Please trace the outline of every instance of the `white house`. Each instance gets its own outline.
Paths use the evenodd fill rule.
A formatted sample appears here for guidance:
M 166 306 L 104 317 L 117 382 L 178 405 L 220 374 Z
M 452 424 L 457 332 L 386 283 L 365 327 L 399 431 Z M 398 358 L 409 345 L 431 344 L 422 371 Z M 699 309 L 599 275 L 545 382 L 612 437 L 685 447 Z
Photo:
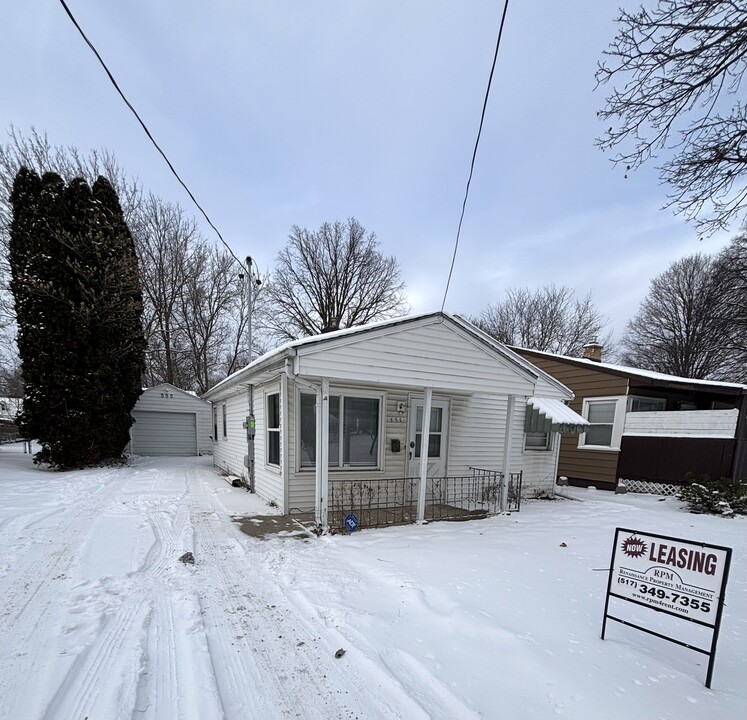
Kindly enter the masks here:
M 401 503 L 417 508 L 417 518 L 425 517 L 426 495 L 449 480 L 448 499 L 472 486 L 471 507 L 475 507 L 474 477 L 491 476 L 502 486 L 504 505 L 509 478 L 522 474 L 525 496 L 553 491 L 558 455 L 557 432 L 576 432 L 588 423 L 564 404 L 574 396 L 569 389 L 463 319 L 441 312 L 391 320 L 294 341 L 271 351 L 222 381 L 203 396 L 213 402 L 214 464 L 234 474 L 243 475 L 261 497 L 276 502 L 284 512 L 313 511 L 322 527 L 327 525 L 330 501 L 342 511 L 349 509 L 339 497 L 367 496 L 369 504 L 379 502 L 381 493 L 394 493 Z M 490 496 L 490 488 L 480 486 L 481 500 Z M 419 450 L 428 446 L 427 457 Z
M 0 398 L 0 422 L 14 423 L 23 408 L 23 397 L 4 396 Z
M 130 453 L 135 455 L 158 456 L 192 456 L 212 453 L 213 444 L 210 403 L 187 391 L 178 388 L 168 383 L 164 383 L 144 390 L 132 411 L 134 422 L 130 431 Z

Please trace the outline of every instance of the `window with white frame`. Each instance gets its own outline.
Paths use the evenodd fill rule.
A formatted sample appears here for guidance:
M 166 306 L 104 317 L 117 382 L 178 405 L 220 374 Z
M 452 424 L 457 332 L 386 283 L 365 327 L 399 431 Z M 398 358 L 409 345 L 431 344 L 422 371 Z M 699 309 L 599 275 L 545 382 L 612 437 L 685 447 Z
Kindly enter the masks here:
M 266 459 L 268 464 L 280 466 L 280 410 L 279 393 L 273 393 L 266 396 L 266 415 L 267 419 L 266 423 L 267 443 Z
M 216 443 L 218 440 L 218 409 L 215 405 L 212 410 L 213 420 L 213 439 Z
M 227 405 L 224 403 L 222 407 L 222 423 L 223 435 L 224 439 L 227 439 Z
M 379 466 L 380 432 L 381 421 L 380 411 L 383 404 L 381 396 L 366 396 L 344 393 L 337 393 L 329 396 L 329 440 L 328 445 L 329 459 L 328 464 L 330 468 L 375 468 Z M 316 458 L 316 398 L 314 394 L 300 393 L 299 430 L 299 467 L 304 468 L 315 467 Z
M 583 414 L 590 424 L 580 436 L 579 441 L 579 447 L 588 447 L 604 449 L 619 449 L 625 408 L 625 398 L 609 397 L 603 398 L 584 399 Z
M 525 437 L 524 450 L 550 450 L 552 445 L 551 440 L 551 432 L 526 432 Z

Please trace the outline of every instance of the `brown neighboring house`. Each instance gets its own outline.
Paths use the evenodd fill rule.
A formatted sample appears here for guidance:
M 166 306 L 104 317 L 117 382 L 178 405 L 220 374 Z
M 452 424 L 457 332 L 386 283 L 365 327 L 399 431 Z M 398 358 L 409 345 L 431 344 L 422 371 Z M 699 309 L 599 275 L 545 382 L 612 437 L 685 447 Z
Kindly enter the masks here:
M 588 430 L 578 436 L 562 436 L 557 476 L 566 476 L 571 484 L 614 489 L 619 479 L 679 485 L 687 481 L 687 475 L 743 478 L 747 476 L 747 385 L 691 379 L 601 362 L 602 345 L 591 343 L 584 348 L 584 358 L 570 357 L 516 347 L 512 349 L 571 389 L 576 396 L 569 406 L 592 423 Z

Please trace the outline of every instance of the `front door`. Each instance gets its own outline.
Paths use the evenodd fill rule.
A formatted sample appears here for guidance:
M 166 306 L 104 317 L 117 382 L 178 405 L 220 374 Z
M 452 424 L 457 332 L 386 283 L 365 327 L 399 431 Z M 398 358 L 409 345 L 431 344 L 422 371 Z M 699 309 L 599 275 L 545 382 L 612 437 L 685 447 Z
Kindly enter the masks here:
M 428 477 L 445 477 L 447 468 L 448 422 L 449 401 L 445 400 L 434 400 L 431 404 L 428 456 Z M 422 438 L 424 399 L 411 400 L 408 421 L 408 476 L 413 477 L 418 477 L 420 473 L 420 462 Z

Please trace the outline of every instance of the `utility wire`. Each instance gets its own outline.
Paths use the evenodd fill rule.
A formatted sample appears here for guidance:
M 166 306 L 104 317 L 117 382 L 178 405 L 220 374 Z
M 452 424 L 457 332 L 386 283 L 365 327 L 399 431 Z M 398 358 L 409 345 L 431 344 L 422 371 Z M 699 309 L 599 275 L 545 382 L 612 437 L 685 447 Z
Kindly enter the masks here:
M 124 102 L 138 121 L 151 142 L 163 158 L 174 176 L 184 189 L 207 222 L 217 235 L 223 245 L 241 268 L 248 272 L 244 264 L 235 254 L 186 184 L 179 175 L 165 153 L 157 143 L 146 125 L 138 113 L 122 91 L 100 54 L 81 28 L 65 1 L 59 0 L 66 13 L 103 68 L 112 84 Z
M 458 249 L 462 225 L 464 217 L 480 139 L 485 117 L 488 100 L 502 36 L 508 7 L 509 0 L 505 0 L 494 56 L 488 81 L 477 135 L 473 151 L 470 169 L 460 216 L 452 259 L 444 294 L 441 309 L 441 313 L 443 313 L 455 263 Z

